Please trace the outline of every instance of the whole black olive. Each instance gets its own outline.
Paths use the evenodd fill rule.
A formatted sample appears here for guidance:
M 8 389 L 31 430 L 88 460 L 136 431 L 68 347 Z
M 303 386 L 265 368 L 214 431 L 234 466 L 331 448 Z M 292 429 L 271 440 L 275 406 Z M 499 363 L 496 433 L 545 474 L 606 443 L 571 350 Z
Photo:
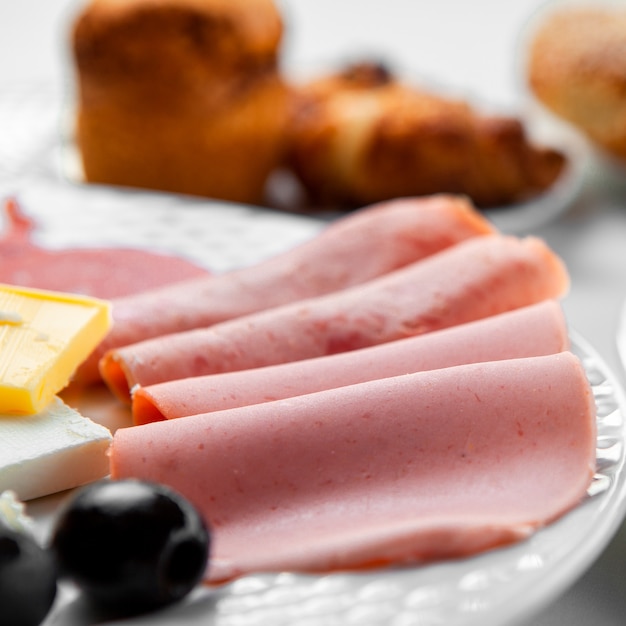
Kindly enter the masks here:
M 51 548 L 57 561 L 60 574 L 73 580 L 91 604 L 110 613 L 131 614 L 153 610 L 182 599 L 200 582 L 208 562 L 210 539 L 208 527 L 191 503 L 175 491 L 165 486 L 133 479 L 96 482 L 79 490 L 59 513 L 51 538 Z
M 0 626 L 36 626 L 42 622 L 52 607 L 57 591 L 57 579 L 55 565 L 51 555 L 38 544 L 33 537 L 23 532 L 12 529 L 0 522 Z

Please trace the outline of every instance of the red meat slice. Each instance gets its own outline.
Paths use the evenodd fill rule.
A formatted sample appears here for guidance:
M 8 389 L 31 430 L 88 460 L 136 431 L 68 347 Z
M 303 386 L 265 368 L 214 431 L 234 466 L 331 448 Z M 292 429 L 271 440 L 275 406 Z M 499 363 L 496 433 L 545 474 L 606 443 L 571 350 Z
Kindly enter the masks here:
M 8 220 L 8 227 L 0 236 L 0 282 L 28 287 L 75 293 L 108 299 L 130 295 L 182 280 L 209 275 L 208 271 L 184 259 L 144 250 L 124 248 L 78 248 L 59 250 L 44 249 L 31 242 L 31 236 L 36 227 L 33 221 L 22 213 L 16 200 L 8 199 L 5 203 L 5 210 Z

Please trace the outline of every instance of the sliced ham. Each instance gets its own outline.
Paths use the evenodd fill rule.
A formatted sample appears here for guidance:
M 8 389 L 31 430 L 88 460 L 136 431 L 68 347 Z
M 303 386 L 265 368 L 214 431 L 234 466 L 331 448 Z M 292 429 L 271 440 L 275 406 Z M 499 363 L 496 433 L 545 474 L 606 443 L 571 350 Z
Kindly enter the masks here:
M 569 348 L 567 326 L 560 304 L 552 299 L 540 303 L 453 327 L 358 350 L 322 357 L 258 368 L 182 379 L 139 388 L 132 394 L 132 411 L 134 422 L 139 424 L 260 403 L 402 374 L 469 363 L 553 354 Z
M 318 236 L 291 250 L 256 265 L 210 278 L 185 281 L 173 286 L 114 300 L 113 305 L 113 329 L 101 346 L 77 372 L 74 380 L 84 384 L 98 379 L 97 362 L 106 350 L 165 334 L 211 325 L 229 319 L 296 300 L 324 294 L 369 280 L 432 254 L 467 238 L 494 232 L 494 227 L 463 198 L 442 195 L 426 198 L 402 199 L 371 206 L 351 214 L 325 228 Z
M 112 299 L 198 277 L 205 279 L 210 275 L 208 271 L 183 258 L 151 251 L 120 247 L 47 249 L 36 244 L 32 238 L 37 228 L 36 223 L 21 212 L 20 206 L 15 199 L 9 198 L 5 202 L 7 225 L 0 235 L 0 282 L 27 287 L 75 293 L 106 299 Z
M 569 284 L 566 270 L 561 260 L 540 240 L 534 237 L 520 238 L 495 234 L 468 239 L 415 263 L 363 284 L 334 293 L 278 307 L 205 328 L 165 336 L 109 351 L 100 362 L 101 376 L 118 397 L 129 401 L 131 388 L 137 384 L 145 386 L 176 379 L 252 368 L 338 353 L 417 335 L 479 319 L 563 295 Z
M 269 571 L 315 572 L 465 556 L 523 539 L 582 501 L 594 472 L 596 435 L 594 398 L 580 362 L 570 351 L 553 355 L 458 366 L 377 380 L 261 404 L 119 429 L 111 447 L 111 478 L 138 477 L 172 485 L 196 504 L 215 531 L 209 578 L 217 582 L 250 572 Z

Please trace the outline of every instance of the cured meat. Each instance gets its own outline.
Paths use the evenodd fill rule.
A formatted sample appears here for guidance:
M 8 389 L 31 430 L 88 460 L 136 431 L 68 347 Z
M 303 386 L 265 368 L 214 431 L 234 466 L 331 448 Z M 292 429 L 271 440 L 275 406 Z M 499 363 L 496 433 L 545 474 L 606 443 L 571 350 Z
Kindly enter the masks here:
M 210 272 L 185 259 L 150 251 L 128 248 L 81 248 L 50 250 L 37 246 L 30 239 L 36 227 L 32 220 L 22 214 L 16 200 L 10 199 L 5 202 L 5 212 L 8 219 L 8 226 L 0 236 L 0 282 L 26 287 L 73 293 L 106 299 L 121 297 L 188 279 L 208 276 Z
M 129 390 L 136 384 L 145 386 L 170 380 L 221 372 L 240 370 L 343 352 L 429 332 L 486 317 L 548 299 L 561 297 L 568 285 L 568 277 L 563 262 L 540 240 L 531 236 L 524 239 L 501 235 L 489 235 L 467 240 L 420 261 L 358 286 L 246 316 L 207 328 L 169 335 L 110 351 L 100 362 L 102 377 L 118 397 L 129 401 Z
M 580 361 L 570 351 L 553 355 L 458 366 L 383 379 L 256 405 L 118 429 L 111 448 L 111 478 L 136 477 L 169 484 L 195 503 L 212 526 L 214 539 L 208 578 L 217 581 L 259 571 L 320 571 L 465 556 L 522 539 L 581 502 L 594 472 L 596 435 L 594 398 Z
M 537 304 L 442 330 L 367 348 L 328 356 L 265 367 L 175 380 L 136 389 L 132 395 L 132 411 L 134 422 L 139 424 L 271 401 L 351 384 L 425 370 L 442 368 L 467 363 L 552 354 L 568 349 L 569 341 L 565 319 L 560 304 L 552 299 Z
M 210 278 L 186 282 L 170 287 L 113 301 L 113 329 L 89 361 L 80 369 L 75 378 L 82 383 L 98 379 L 97 362 L 106 350 L 162 335 L 210 325 L 257 311 L 297 300 L 328 293 L 366 281 L 430 255 L 467 238 L 494 232 L 494 227 L 463 198 L 442 195 L 428 198 L 402 199 L 365 208 L 331 224 L 313 239 L 289 251 L 253 266 Z

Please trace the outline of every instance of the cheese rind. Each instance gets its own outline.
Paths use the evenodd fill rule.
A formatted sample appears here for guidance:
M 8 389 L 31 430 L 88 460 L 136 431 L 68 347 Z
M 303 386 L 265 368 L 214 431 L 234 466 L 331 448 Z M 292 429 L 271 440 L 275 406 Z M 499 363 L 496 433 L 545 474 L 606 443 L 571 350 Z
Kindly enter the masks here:
M 112 439 L 110 430 L 75 411 L 58 398 L 54 398 L 45 410 L 35 415 L 0 415 L 0 439 L 1 444 L 0 463 L 0 491 L 11 490 L 22 500 L 28 500 L 75 487 L 105 477 L 109 472 L 108 450 Z
M 0 284 L 0 413 L 21 414 L 34 414 L 43 410 L 57 393 L 66 386 L 76 368 L 83 362 L 106 335 L 111 325 L 111 307 L 107 301 L 84 296 Z

